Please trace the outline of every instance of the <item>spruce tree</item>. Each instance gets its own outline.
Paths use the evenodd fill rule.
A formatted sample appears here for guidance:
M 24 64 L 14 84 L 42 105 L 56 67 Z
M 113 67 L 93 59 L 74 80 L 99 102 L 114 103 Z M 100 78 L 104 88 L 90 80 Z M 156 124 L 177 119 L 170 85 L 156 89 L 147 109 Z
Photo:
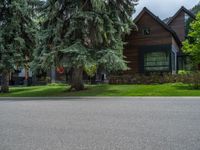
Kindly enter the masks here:
M 33 49 L 35 45 L 35 26 L 34 17 L 33 15 L 35 11 L 36 0 L 1 0 L 0 7 L 0 73 L 2 77 L 1 82 L 1 92 L 9 92 L 9 78 L 10 74 L 19 68 L 23 67 L 27 67 L 30 60 L 32 56 Z
M 42 24 L 40 34 L 38 41 L 38 47 L 34 54 L 35 58 L 33 65 L 36 68 L 50 69 L 51 65 L 60 66 L 72 71 L 71 83 L 71 89 L 82 90 L 84 86 L 82 79 L 83 69 L 95 66 L 103 68 L 109 72 L 127 69 L 126 63 L 123 58 L 123 44 L 122 36 L 130 31 L 130 29 L 133 25 L 132 16 L 137 0 L 47 0 L 44 9 L 42 19 Z

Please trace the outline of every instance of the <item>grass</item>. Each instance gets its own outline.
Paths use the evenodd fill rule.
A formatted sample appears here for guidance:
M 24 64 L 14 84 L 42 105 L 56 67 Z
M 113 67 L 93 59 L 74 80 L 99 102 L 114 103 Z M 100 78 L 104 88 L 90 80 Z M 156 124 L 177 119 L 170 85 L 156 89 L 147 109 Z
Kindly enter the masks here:
M 62 97 L 67 96 L 200 96 L 200 90 L 196 90 L 192 89 L 189 85 L 178 83 L 174 84 L 170 84 L 148 85 L 110 85 L 106 84 L 94 85 L 86 85 L 86 90 L 78 92 L 68 92 L 69 86 L 60 84 L 50 85 L 44 86 L 22 87 L 11 87 L 10 89 L 10 93 L 6 94 L 0 94 L 0 97 L 54 97 L 58 96 Z

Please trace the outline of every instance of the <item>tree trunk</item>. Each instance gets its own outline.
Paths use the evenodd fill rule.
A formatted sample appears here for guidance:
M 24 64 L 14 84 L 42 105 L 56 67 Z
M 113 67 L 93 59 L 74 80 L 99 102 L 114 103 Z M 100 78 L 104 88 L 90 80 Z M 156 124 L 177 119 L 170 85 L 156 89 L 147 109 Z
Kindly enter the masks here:
M 29 76 L 29 69 L 25 64 L 25 74 L 24 85 L 28 86 L 29 82 L 28 84 Z
M 56 69 L 54 65 L 52 65 L 51 70 L 51 83 L 56 83 Z
M 70 90 L 74 90 L 79 91 L 84 90 L 83 75 L 83 68 L 81 67 L 77 68 L 73 68 L 72 70 L 71 83 L 70 81 L 71 86 Z
M 8 93 L 9 91 L 9 71 L 7 70 L 3 70 L 2 73 L 1 86 L 1 92 L 4 93 Z

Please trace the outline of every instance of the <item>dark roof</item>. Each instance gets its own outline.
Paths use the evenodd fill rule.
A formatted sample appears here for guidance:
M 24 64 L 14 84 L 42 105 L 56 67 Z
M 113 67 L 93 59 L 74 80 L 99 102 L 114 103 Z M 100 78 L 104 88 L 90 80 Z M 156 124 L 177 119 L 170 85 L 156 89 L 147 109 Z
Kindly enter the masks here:
M 162 21 L 167 24 L 168 22 L 172 17 L 167 17 L 169 18 L 166 18 L 163 20 Z
M 176 14 L 172 17 L 171 17 L 167 23 L 169 25 L 179 14 L 183 11 L 187 14 L 192 18 L 195 19 L 196 18 L 194 14 L 183 6 L 176 12 Z
M 147 13 L 157 22 L 166 30 L 171 33 L 171 34 L 174 38 L 179 46 L 183 45 L 182 44 L 179 38 L 176 33 L 176 32 L 163 22 L 160 18 L 156 16 L 149 10 L 145 7 L 143 9 L 139 14 L 134 20 L 135 23 L 137 23 L 140 19 L 144 13 Z

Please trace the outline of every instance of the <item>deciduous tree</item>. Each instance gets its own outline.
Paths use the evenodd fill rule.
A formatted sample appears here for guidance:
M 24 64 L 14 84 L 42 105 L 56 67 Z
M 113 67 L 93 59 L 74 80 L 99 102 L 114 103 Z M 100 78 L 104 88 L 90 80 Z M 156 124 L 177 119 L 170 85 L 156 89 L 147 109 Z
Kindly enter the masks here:
M 200 64 L 200 13 L 198 13 L 195 21 L 192 22 L 190 26 L 191 26 L 191 28 L 189 32 L 189 36 L 187 40 L 183 42 L 183 50 L 193 58 L 193 62 L 197 65 L 198 64 Z

